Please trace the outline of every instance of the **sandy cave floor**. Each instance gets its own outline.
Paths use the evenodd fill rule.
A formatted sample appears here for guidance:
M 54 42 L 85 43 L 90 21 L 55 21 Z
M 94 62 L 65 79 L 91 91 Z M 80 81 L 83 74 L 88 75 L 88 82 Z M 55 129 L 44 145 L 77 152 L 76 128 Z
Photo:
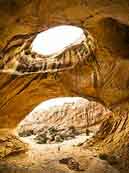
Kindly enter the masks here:
M 21 141 L 24 141 L 24 143 L 29 143 L 29 147 L 27 151 L 24 153 L 17 154 L 11 155 L 7 157 L 0 161 L 0 173 L 73 173 L 77 172 L 92 173 L 117 173 L 119 172 L 105 161 L 98 158 L 96 154 L 88 150 L 82 148 L 82 144 L 92 136 L 87 137 L 86 135 L 82 134 L 71 140 L 65 141 L 63 143 L 53 144 L 35 144 L 29 137 L 25 138 L 20 138 Z M 70 161 L 66 163 L 61 163 L 62 159 L 67 159 Z

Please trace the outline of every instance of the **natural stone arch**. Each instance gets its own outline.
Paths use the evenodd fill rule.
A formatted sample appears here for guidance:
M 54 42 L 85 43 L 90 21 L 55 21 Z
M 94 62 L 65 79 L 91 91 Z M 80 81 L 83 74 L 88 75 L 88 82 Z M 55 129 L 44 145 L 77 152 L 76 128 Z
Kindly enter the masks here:
M 58 98 L 50 99 L 41 103 L 30 112 L 18 125 L 16 129 L 16 134 L 17 134 L 24 139 L 24 137 L 28 137 L 32 136 L 32 141 L 34 140 L 40 143 L 50 143 L 63 142 L 64 140 L 73 139 L 77 136 L 82 134 L 86 135 L 90 137 L 96 134 L 100 127 L 104 118 L 109 116 L 113 113 L 101 104 L 96 102 L 87 100 L 87 99 L 79 97 L 56 97 Z M 55 141 L 57 136 L 59 141 Z

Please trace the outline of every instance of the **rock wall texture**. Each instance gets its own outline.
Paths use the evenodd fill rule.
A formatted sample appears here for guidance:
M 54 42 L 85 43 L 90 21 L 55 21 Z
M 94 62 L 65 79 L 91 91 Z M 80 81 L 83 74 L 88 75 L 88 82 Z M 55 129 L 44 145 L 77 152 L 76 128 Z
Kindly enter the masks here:
M 59 79 L 55 79 L 51 74 L 47 79 L 43 74 L 37 74 L 20 77 L 13 76 L 5 74 L 0 74 L 0 127 L 15 127 L 19 121 L 25 117 L 37 104 L 46 99 L 61 96 L 70 96 L 77 95 L 97 100 L 103 103 L 107 106 L 113 109 L 114 106 L 122 103 L 128 100 L 129 94 L 128 84 L 129 78 L 129 58 L 128 60 L 129 54 L 128 52 L 129 42 L 128 38 L 129 34 L 129 4 L 128 0 L 121 1 L 121 0 L 79 0 L 61 0 L 63 1 L 55 0 L 26 0 L 20 1 L 16 0 L 6 1 L 2 0 L 0 3 L 0 15 L 2 16 L 0 19 L 0 50 L 4 47 L 9 39 L 16 34 L 23 34 L 30 33 L 41 30 L 44 28 L 59 24 L 70 23 L 84 27 L 86 27 L 92 34 L 96 40 L 97 46 L 96 58 L 100 67 L 99 82 L 96 86 L 92 84 L 91 77 L 93 73 L 92 69 L 88 67 L 83 67 L 62 73 Z

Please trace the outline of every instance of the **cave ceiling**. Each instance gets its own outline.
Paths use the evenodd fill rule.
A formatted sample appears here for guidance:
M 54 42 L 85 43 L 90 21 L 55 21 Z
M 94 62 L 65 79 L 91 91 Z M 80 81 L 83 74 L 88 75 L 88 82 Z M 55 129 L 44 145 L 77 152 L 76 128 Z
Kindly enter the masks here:
M 129 37 L 129 4 L 128 0 L 121 1 L 121 0 L 73 0 L 34 0 L 0 0 L 0 51 L 6 45 L 9 39 L 18 34 L 27 34 L 39 31 L 54 25 L 63 24 L 73 24 L 87 28 L 92 34 L 97 41 L 98 51 L 97 51 L 101 61 L 109 58 L 112 62 L 117 61 L 118 63 L 117 70 L 112 76 L 114 75 L 116 84 L 120 86 L 121 90 L 115 92 L 109 89 L 102 88 L 102 90 L 92 91 L 94 90 L 86 89 L 88 94 L 102 100 L 107 105 L 114 105 L 122 100 L 126 100 L 129 96 L 128 83 L 124 82 L 129 80 L 127 67 L 129 62 L 128 58 L 129 58 L 128 48 L 129 42 L 127 38 Z M 45 80 L 43 74 L 36 74 L 25 76 L 18 76 L 18 77 L 7 74 L 0 74 L 0 123 L 0 127 L 13 127 L 31 111 L 36 105 L 42 101 L 53 97 L 75 95 L 75 93 L 71 93 L 60 81 L 56 80 L 51 76 Z M 103 77 L 108 77 L 104 70 L 106 66 L 101 66 L 102 68 Z M 66 71 L 64 82 L 69 80 L 69 76 Z M 125 79 L 121 82 L 117 82 L 122 79 Z M 118 70 L 120 75 L 118 77 Z M 109 83 L 112 83 L 111 79 Z

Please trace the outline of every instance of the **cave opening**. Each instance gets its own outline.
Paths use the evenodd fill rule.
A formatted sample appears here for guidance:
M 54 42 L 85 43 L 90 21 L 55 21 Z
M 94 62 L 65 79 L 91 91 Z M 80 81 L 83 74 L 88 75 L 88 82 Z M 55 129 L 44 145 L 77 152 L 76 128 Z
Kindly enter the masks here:
M 75 46 L 73 45 L 79 44 L 84 40 L 85 36 L 82 29 L 78 27 L 70 25 L 58 25 L 60 26 L 53 27 L 48 30 L 45 31 L 38 34 L 32 43 L 32 52 L 36 52 L 45 56 L 50 56 L 54 54 L 58 54 L 68 47 L 71 46 Z
M 83 98 L 79 97 L 58 97 L 56 98 L 50 99 L 45 101 L 41 103 L 32 110 L 18 125 L 16 129 L 16 133 L 22 140 L 34 145 L 35 144 L 59 144 L 59 146 L 68 145 L 78 145 L 85 142 L 90 138 L 97 132 L 98 128 L 96 125 L 94 128 L 94 123 L 95 122 L 88 122 L 91 121 L 87 118 L 90 118 L 94 116 L 99 119 L 99 114 L 104 111 L 107 112 L 102 105 L 100 105 L 102 110 L 99 112 L 92 112 L 94 111 L 88 112 L 88 107 L 89 107 L 98 106 L 97 104 L 93 102 L 92 104 L 87 100 Z M 93 127 L 89 127 L 89 123 L 93 125 Z M 77 123 L 80 122 L 79 124 Z

